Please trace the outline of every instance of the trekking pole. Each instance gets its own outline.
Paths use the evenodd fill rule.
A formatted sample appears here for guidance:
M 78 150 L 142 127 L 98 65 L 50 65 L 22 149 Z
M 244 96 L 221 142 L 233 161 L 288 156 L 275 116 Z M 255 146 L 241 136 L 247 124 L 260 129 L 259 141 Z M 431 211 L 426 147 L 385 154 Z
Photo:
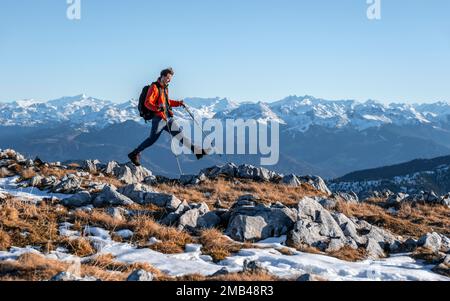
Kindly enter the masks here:
M 178 155 L 174 153 L 178 167 L 180 174 L 180 176 L 183 176 L 184 174 L 182 170 Z M 172 153 L 173 151 L 173 141 L 174 137 L 173 137 L 171 129 L 167 120 L 164 121 L 166 121 L 166 125 L 169 131 L 171 138 L 170 136 L 171 141 Z
M 203 128 L 195 118 L 195 116 L 193 114 L 186 105 L 186 104 L 183 106 L 184 108 L 191 117 L 196 125 L 201 129 L 204 136 L 206 136 L 205 132 L 204 132 Z M 226 153 L 225 156 L 226 161 L 228 161 L 227 156 L 226 158 Z M 221 156 L 222 158 L 222 154 L 218 154 L 220 158 Z M 229 162 L 224 162 L 227 163 Z
M 186 110 L 193 120 L 197 126 L 201 129 L 204 136 L 206 136 L 205 132 L 204 132 L 203 128 L 198 122 L 195 118 L 195 117 L 191 111 L 190 111 L 186 105 L 184 105 L 185 110 Z

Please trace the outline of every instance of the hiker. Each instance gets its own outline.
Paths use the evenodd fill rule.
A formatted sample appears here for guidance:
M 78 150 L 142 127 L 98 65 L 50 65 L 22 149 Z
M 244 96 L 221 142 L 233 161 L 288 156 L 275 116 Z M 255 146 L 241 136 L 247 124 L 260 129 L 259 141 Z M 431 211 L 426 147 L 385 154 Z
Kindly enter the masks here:
M 181 143 L 190 148 L 199 161 L 203 156 L 208 155 L 206 151 L 192 144 L 190 140 L 183 136 L 179 126 L 173 118 L 172 107 L 186 107 L 183 101 L 170 100 L 168 94 L 168 86 L 172 79 L 174 72 L 172 68 L 168 68 L 161 71 L 160 76 L 157 81 L 148 86 L 144 87 L 141 95 L 139 107 L 140 114 L 147 122 L 151 122 L 151 127 L 150 136 L 139 146 L 132 152 L 128 156 L 132 163 L 137 166 L 141 166 L 140 159 L 140 154 L 146 149 L 152 146 L 158 139 L 163 131 L 167 132 L 172 136 L 178 139 Z

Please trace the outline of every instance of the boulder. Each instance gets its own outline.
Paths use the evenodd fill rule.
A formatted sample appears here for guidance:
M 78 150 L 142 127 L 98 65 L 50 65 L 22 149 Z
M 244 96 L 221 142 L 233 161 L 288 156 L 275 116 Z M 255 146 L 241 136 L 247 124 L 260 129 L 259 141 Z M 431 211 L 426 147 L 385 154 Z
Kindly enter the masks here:
M 344 192 L 338 192 L 334 194 L 335 198 L 340 199 L 347 203 L 350 203 L 355 204 L 359 203 L 359 199 L 357 194 L 353 191 L 348 193 Z
M 346 246 L 356 249 L 360 246 L 364 246 L 368 239 L 363 237 L 358 233 L 357 225 L 343 214 L 339 213 L 331 213 L 323 207 L 320 203 L 313 199 L 306 197 L 299 202 L 297 209 L 298 215 L 297 221 L 292 231 L 288 232 L 286 244 L 293 247 L 300 247 L 305 245 L 315 247 L 323 251 L 330 252 L 337 251 Z
M 295 280 L 298 282 L 309 282 L 318 281 L 317 278 L 310 274 L 304 274 L 300 276 Z
M 408 238 L 407 240 L 402 243 L 400 249 L 397 250 L 398 252 L 409 253 L 414 251 L 417 247 L 417 241 L 411 238 Z
M 252 165 L 247 164 L 243 164 L 238 167 L 236 177 L 244 179 L 250 179 L 256 181 L 267 181 L 265 182 L 278 180 L 282 177 L 280 175 L 274 172 L 264 168 L 260 167 L 256 167 Z
M 220 276 L 227 275 L 230 273 L 228 269 L 225 267 L 222 268 L 210 276 L 212 277 L 216 277 Z
M 154 277 L 153 274 L 144 270 L 140 269 L 141 270 L 136 270 L 131 273 L 127 279 L 127 281 L 153 281 Z
M 119 208 L 111 207 L 106 209 L 106 213 L 111 216 L 114 220 L 120 221 L 124 220 L 124 215 L 126 214 L 126 210 L 122 208 Z
M 325 198 L 323 198 L 317 201 L 323 206 L 326 210 L 333 210 L 335 209 L 337 204 L 337 200 L 335 199 Z
M 238 215 L 231 219 L 225 233 L 235 240 L 242 241 L 254 241 L 261 240 L 268 237 L 267 234 L 265 236 L 262 232 L 265 227 L 266 229 L 267 223 L 262 216 L 254 216 Z
M 55 186 L 60 182 L 55 176 L 49 176 L 44 178 L 41 183 L 43 189 L 51 189 Z
M 348 217 L 341 213 L 333 213 L 332 215 L 340 227 L 344 234 L 347 238 L 351 238 L 354 241 L 359 245 L 363 245 L 367 243 L 367 239 L 359 235 L 357 228 L 357 225 L 351 220 Z
M 152 204 L 166 209 L 169 211 L 173 211 L 177 210 L 182 203 L 178 198 L 173 195 L 161 193 L 151 192 L 147 192 L 144 196 L 144 200 L 137 202 L 142 205 Z
M 241 201 L 233 205 L 232 208 L 228 214 L 230 214 L 228 226 L 225 233 L 235 240 L 242 241 L 255 241 L 265 239 L 271 237 L 285 235 L 293 226 L 296 220 L 296 212 L 286 207 L 284 208 L 271 207 L 260 204 L 255 205 L 253 202 L 245 201 Z
M 105 174 L 112 176 L 114 176 L 114 171 L 115 169 L 120 167 L 118 163 L 115 161 L 111 161 L 109 162 L 108 162 L 104 171 Z
M 298 178 L 300 182 L 305 183 L 310 185 L 316 189 L 326 194 L 327 195 L 332 195 L 331 191 L 330 191 L 325 182 L 321 177 L 315 176 L 303 176 Z
M 430 204 L 439 204 L 441 200 L 439 196 L 433 191 L 428 191 L 430 192 L 424 192 L 423 197 L 425 203 Z
M 286 245 L 292 247 L 297 248 L 305 245 L 315 247 L 325 251 L 328 245 L 329 238 L 320 234 L 321 229 L 319 224 L 313 222 L 305 219 L 306 220 L 300 220 L 296 222 L 293 229 L 289 232 L 287 236 Z
M 204 174 L 207 178 L 214 179 L 215 179 L 220 176 L 224 176 L 232 178 L 236 176 L 238 168 L 235 164 L 231 163 L 228 163 L 224 165 L 218 165 L 205 169 L 203 169 L 200 173 L 200 174 Z
M 86 206 L 92 204 L 92 198 L 90 193 L 86 191 L 82 191 L 68 198 L 61 200 L 61 204 L 62 204 L 67 207 L 76 208 Z
M 247 194 L 239 197 L 236 202 L 232 205 L 232 209 L 239 207 L 248 206 L 255 206 L 257 202 L 261 200 L 257 195 Z
M 136 184 L 130 184 L 118 189 L 119 192 L 132 200 L 137 203 L 142 203 L 144 202 L 146 193 L 150 192 L 155 193 L 156 191 L 151 187 L 147 185 L 139 183 L 134 183 Z
M 113 161 L 108 163 L 106 167 L 105 173 L 115 177 L 119 180 L 127 184 L 140 183 L 144 181 L 147 177 L 153 176 L 151 172 L 145 168 L 141 166 L 138 167 L 130 162 L 126 164 L 119 164 Z
M 180 216 L 178 228 L 181 230 L 187 230 L 191 231 L 196 229 L 199 225 L 198 225 L 200 217 L 201 217 L 208 213 L 209 212 L 209 208 L 208 207 L 205 203 L 201 203 L 201 204 L 190 205 L 192 209 L 188 210 Z
M 73 174 L 68 174 L 62 178 L 61 182 L 58 183 L 52 190 L 52 191 L 56 193 L 73 194 L 78 192 L 82 190 L 81 187 L 82 182 L 80 178 Z
M 220 224 L 221 224 L 221 220 L 222 221 L 219 215 L 215 212 L 208 212 L 199 218 L 197 224 L 199 228 L 204 229 L 209 229 L 214 228 Z
M 111 206 L 126 206 L 134 204 L 134 203 L 131 199 L 120 193 L 119 193 L 113 185 L 106 185 L 100 194 L 95 198 L 93 202 L 94 206 L 98 207 Z
M 435 192 L 431 191 L 420 191 L 420 192 L 409 196 L 403 201 L 406 201 L 414 204 L 415 203 L 428 204 L 430 205 L 441 204 L 441 198 L 437 196 Z
M 367 257 L 370 259 L 377 259 L 385 257 L 385 254 L 383 249 L 378 242 L 375 239 L 371 238 L 370 238 L 367 240 L 367 244 L 365 248 L 367 253 Z
M 251 260 L 246 259 L 243 264 L 243 272 L 245 273 L 249 273 L 253 274 L 258 273 L 266 273 L 268 274 L 269 272 L 261 263 L 257 261 Z
M 387 199 L 386 204 L 391 207 L 393 206 L 397 206 L 406 199 L 407 199 L 409 195 L 404 193 L 397 193 L 392 195 Z
M 450 238 L 446 236 L 441 234 L 440 236 L 441 238 L 441 251 L 446 253 L 450 253 Z
M 84 170 L 89 171 L 87 172 L 93 173 L 97 172 L 97 165 L 101 164 L 99 160 L 84 160 L 80 165 L 80 167 Z
M 450 207 L 450 194 L 445 194 L 447 195 L 442 196 L 440 200 L 440 203 L 445 206 Z
M 160 224 L 168 226 L 176 226 L 179 220 L 181 214 L 173 212 L 171 212 L 165 216 L 159 222 Z
M 361 220 L 355 223 L 357 227 L 358 231 L 363 233 L 363 238 L 367 239 L 371 239 L 375 241 L 379 244 L 382 249 L 388 249 L 397 241 L 398 241 L 396 237 L 392 234 L 386 230 L 380 228 L 376 226 L 370 224 L 365 221 Z
M 0 152 L 0 159 L 10 159 L 15 161 L 18 163 L 24 163 L 26 162 L 26 158 L 21 154 L 12 149 L 6 149 Z
M 199 174 L 201 175 L 182 175 L 179 180 L 180 184 L 183 185 L 197 185 L 203 182 L 207 179 L 205 175 L 203 174 Z
M 441 236 L 438 233 L 434 232 L 432 233 L 428 233 L 424 235 L 419 239 L 417 245 L 426 248 L 434 252 L 438 252 L 441 248 L 442 244 L 442 240 Z
M 284 184 L 289 185 L 287 186 L 297 187 L 301 186 L 301 182 L 297 177 L 296 175 L 292 174 L 291 175 L 287 175 L 282 178 L 281 182 Z
M 41 186 L 44 179 L 45 178 L 40 175 L 36 175 L 29 180 L 29 185 L 33 187 L 39 187 Z
M 319 204 L 316 200 L 306 197 L 299 201 L 299 203 L 297 207 L 298 217 L 299 220 L 307 220 L 319 224 L 320 230 L 320 234 L 327 237 L 334 238 L 344 238 L 345 236 L 340 227 L 331 214 Z

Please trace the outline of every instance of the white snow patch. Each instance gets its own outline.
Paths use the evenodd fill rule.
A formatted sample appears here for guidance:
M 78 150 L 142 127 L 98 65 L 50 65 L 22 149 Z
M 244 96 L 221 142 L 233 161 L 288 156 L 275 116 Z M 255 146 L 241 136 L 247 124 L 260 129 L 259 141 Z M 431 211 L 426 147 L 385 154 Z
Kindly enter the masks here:
M 110 235 L 108 231 L 104 229 L 98 227 L 94 227 L 86 226 L 84 230 L 84 234 L 87 235 L 100 238 L 106 240 L 110 240 Z
M 125 229 L 123 230 L 122 230 L 114 232 L 114 234 L 118 235 L 119 236 L 124 239 L 128 239 L 132 237 L 134 233 L 131 230 Z
M 187 244 L 185 247 L 185 251 L 186 253 L 190 253 L 201 252 L 202 245 L 198 244 Z
M 89 231 L 93 236 L 89 238 L 98 251 L 97 255 L 110 254 L 114 256 L 117 261 L 130 264 L 137 263 L 147 263 L 162 271 L 170 276 L 181 276 L 191 274 L 211 275 L 225 267 L 231 272 L 237 272 L 242 271 L 243 265 L 246 260 L 256 260 L 271 273 L 285 279 L 294 279 L 303 274 L 308 273 L 320 276 L 325 279 L 333 281 L 365 281 L 369 280 L 382 281 L 450 281 L 450 278 L 436 274 L 431 271 L 433 266 L 427 265 L 413 259 L 405 254 L 396 255 L 386 259 L 378 260 L 367 260 L 360 262 L 348 262 L 324 255 L 311 254 L 294 251 L 292 256 L 282 254 L 273 248 L 257 249 L 244 249 L 235 255 L 229 257 L 218 263 L 214 263 L 209 255 L 201 255 L 201 245 L 186 245 L 186 253 L 178 254 L 164 254 L 145 248 L 139 249 L 128 243 L 120 243 L 112 241 L 109 237 L 109 233 L 105 229 L 90 227 Z M 27 248 L 13 248 L 8 252 L 0 252 L 0 260 L 15 260 L 21 255 L 27 253 L 42 254 L 33 248 Z M 49 258 L 65 261 L 82 261 L 84 260 L 64 252 L 55 251 L 45 256 Z M 258 243 L 263 246 L 282 246 L 286 237 L 268 239 Z
M 33 187 L 25 187 L 27 188 L 20 187 L 18 182 L 16 181 L 20 178 L 17 176 L 14 177 L 0 178 L 0 193 L 5 193 L 15 197 L 18 197 L 22 199 L 33 201 L 39 201 L 45 198 L 53 198 L 62 199 L 67 198 L 73 196 L 68 194 L 63 194 L 53 193 L 46 191 L 42 191 L 37 188 Z

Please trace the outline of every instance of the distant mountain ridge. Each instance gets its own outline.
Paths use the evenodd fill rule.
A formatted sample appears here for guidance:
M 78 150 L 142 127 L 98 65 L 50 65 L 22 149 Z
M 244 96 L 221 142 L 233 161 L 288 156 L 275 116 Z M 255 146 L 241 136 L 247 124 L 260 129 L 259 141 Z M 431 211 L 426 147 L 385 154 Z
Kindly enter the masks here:
M 450 104 L 446 102 L 439 102 L 431 104 L 410 104 L 394 103 L 387 105 L 371 100 L 363 103 L 352 100 L 344 100 L 334 101 L 321 99 L 310 96 L 290 96 L 282 100 L 271 103 L 237 103 L 225 98 L 185 98 L 186 103 L 191 106 L 198 117 L 207 118 L 251 118 L 264 122 L 271 120 L 286 125 L 290 131 L 305 132 L 313 126 L 322 126 L 328 128 L 351 128 L 360 130 L 387 125 L 430 125 L 440 128 L 449 129 L 450 117 Z M 124 122 L 130 120 L 141 122 L 137 112 L 137 102 L 133 100 L 118 104 L 110 101 L 98 99 L 83 94 L 75 96 L 46 101 L 26 100 L 0 104 L 0 124 L 11 126 L 17 125 L 24 126 L 41 125 L 47 123 L 66 122 L 101 128 L 111 124 Z M 179 117 L 186 117 L 185 112 L 179 111 Z
M 387 189 L 394 192 L 413 193 L 417 193 L 421 191 L 433 191 L 440 194 L 445 194 L 450 192 L 450 155 L 431 159 L 418 159 L 408 162 L 400 164 L 372 169 L 353 172 L 340 178 L 330 181 L 330 188 L 335 191 L 353 191 L 359 194 L 363 194 L 373 191 L 382 191 Z
M 372 169 L 357 171 L 348 174 L 342 177 L 335 180 L 336 181 L 367 181 L 385 179 L 392 178 L 398 176 L 403 176 L 414 173 L 428 171 L 438 168 L 442 166 L 450 165 L 450 156 L 443 156 L 438 158 L 428 159 L 418 159 L 408 162 L 400 164 Z
M 291 96 L 272 103 L 256 102 L 238 103 L 226 98 L 185 98 L 186 102 L 198 119 L 254 119 L 261 123 L 276 122 L 280 124 L 280 163 L 270 168 L 282 173 L 315 174 L 328 179 L 340 177 L 352 171 L 391 165 L 419 158 L 433 158 L 450 154 L 450 104 L 443 102 L 431 104 L 395 104 L 385 105 L 375 101 L 359 102 L 348 100 L 330 101 L 309 96 Z M 26 100 L 0 104 L 0 148 L 13 148 L 30 156 L 39 154 L 47 160 L 58 161 L 95 158 L 102 160 L 126 159 L 126 154 L 148 135 L 148 127 L 138 115 L 136 100 L 119 103 L 98 99 L 83 94 L 49 101 Z M 159 151 L 148 150 L 143 158 L 146 165 L 166 176 L 175 176 L 178 172 L 171 153 L 167 153 L 167 140 L 162 140 L 155 148 Z M 228 156 L 229 160 L 240 164 L 244 163 L 259 164 L 258 156 Z M 191 165 L 186 170 L 198 170 L 202 163 L 190 158 L 182 158 Z M 174 111 L 178 119 L 191 120 L 189 114 L 178 107 Z M 211 159 L 207 164 L 219 163 L 217 159 Z

